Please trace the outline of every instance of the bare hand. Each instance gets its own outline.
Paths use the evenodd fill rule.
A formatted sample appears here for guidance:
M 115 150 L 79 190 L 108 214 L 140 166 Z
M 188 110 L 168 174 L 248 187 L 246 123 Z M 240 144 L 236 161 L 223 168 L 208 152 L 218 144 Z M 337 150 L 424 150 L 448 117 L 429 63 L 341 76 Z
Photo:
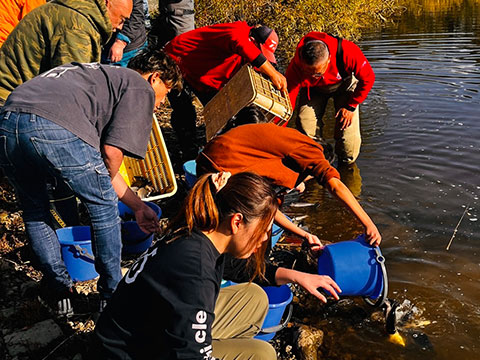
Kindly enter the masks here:
M 318 290 L 319 286 L 320 287 L 326 290 L 337 300 L 339 300 L 338 292 L 340 294 L 342 290 L 340 288 L 330 276 L 325 275 L 321 275 L 299 272 L 296 282 L 312 295 L 313 295 L 326 304 L 327 300 Z
M 344 130 L 350 126 L 352 122 L 354 114 L 355 113 L 344 108 L 340 108 L 336 115 L 336 119 L 342 124 L 340 130 Z
M 321 242 L 319 238 L 315 235 L 306 232 L 304 236 L 304 237 L 308 242 L 311 246 L 311 250 L 316 251 L 318 251 L 324 248 L 324 246 Z
M 306 187 L 304 182 L 302 182 L 296 186 L 295 189 L 296 190 L 300 193 L 303 193 L 305 189 L 305 187 Z
M 117 39 L 113 44 L 111 48 L 110 47 L 109 57 L 112 63 L 118 62 L 122 60 L 123 56 L 123 51 L 126 46 L 126 44 L 124 41 L 120 40 Z
M 160 230 L 158 219 L 156 212 L 146 205 L 144 204 L 141 209 L 135 211 L 135 215 L 136 221 L 141 230 L 146 233 L 149 234 Z
M 282 91 L 287 91 L 287 81 L 284 75 L 275 70 L 270 76 L 270 78 L 275 88 Z
M 379 246 L 381 242 L 382 238 L 377 228 L 373 223 L 372 225 L 365 227 L 365 229 L 366 239 L 369 244 L 373 246 Z

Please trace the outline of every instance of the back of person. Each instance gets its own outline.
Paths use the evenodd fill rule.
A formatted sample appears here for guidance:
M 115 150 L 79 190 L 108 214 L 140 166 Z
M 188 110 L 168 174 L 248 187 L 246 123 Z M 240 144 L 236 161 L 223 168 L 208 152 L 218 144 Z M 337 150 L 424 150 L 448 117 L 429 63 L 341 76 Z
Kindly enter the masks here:
M 245 61 L 252 62 L 261 53 L 249 39 L 251 27 L 245 22 L 238 21 L 233 23 L 217 24 L 196 29 L 180 35 L 171 40 L 165 47 L 165 51 L 175 59 L 188 83 L 197 91 L 212 91 L 219 90 L 239 69 Z
M 106 136 L 106 129 L 112 128 L 112 116 L 123 120 L 116 129 L 116 135 L 111 134 L 110 145 L 119 145 L 129 155 L 139 158 L 145 154 L 148 136 L 151 130 L 151 116 L 154 105 L 154 93 L 149 84 L 135 71 L 96 63 L 85 64 L 73 63 L 55 68 L 19 86 L 8 98 L 2 111 L 22 112 L 31 113 L 44 117 L 68 130 L 98 150 L 100 150 L 100 140 Z M 61 102 L 61 106 L 51 100 L 56 98 Z M 142 118 L 142 122 L 132 120 Z M 137 101 L 142 98 L 142 105 Z
M 8 36 L 15 27 L 19 22 L 28 13 L 35 8 L 46 3 L 46 0 L 3 0 L 0 3 L 0 48 Z
M 21 84 L 46 71 L 55 67 L 72 61 L 89 62 L 100 61 L 101 47 L 110 37 L 112 33 L 112 24 L 108 16 L 105 0 L 54 0 L 45 5 L 33 10 L 17 25 L 0 49 L 0 99 L 5 100 L 11 91 Z
M 182 233 L 174 235 L 178 238 L 167 245 L 165 240 L 171 240 L 171 236 L 158 242 L 143 255 L 136 265 L 131 268 L 120 283 L 111 302 L 100 318 L 95 330 L 110 355 L 115 358 L 148 359 L 158 359 L 159 351 L 164 359 L 175 358 L 181 354 L 189 358 L 198 357 L 203 346 L 196 341 L 198 337 L 196 327 L 200 328 L 205 321 L 198 321 L 195 326 L 198 311 L 206 311 L 209 318 L 213 318 L 214 303 L 219 291 L 223 270 L 223 258 L 208 239 L 197 230 L 189 234 L 186 228 Z M 172 334 L 182 334 L 184 339 L 178 340 L 162 329 L 168 329 Z M 180 260 L 182 266 L 177 266 Z M 152 276 L 159 273 L 161 276 Z

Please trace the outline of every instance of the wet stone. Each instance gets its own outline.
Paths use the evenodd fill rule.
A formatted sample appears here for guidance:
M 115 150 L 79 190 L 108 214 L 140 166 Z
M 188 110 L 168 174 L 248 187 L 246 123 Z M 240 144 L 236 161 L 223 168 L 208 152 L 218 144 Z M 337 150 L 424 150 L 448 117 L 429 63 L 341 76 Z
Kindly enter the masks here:
M 298 328 L 298 336 L 297 345 L 300 351 L 301 357 L 304 360 L 317 360 L 318 354 L 318 348 L 322 345 L 324 334 L 322 330 L 311 327 L 309 326 L 303 325 Z

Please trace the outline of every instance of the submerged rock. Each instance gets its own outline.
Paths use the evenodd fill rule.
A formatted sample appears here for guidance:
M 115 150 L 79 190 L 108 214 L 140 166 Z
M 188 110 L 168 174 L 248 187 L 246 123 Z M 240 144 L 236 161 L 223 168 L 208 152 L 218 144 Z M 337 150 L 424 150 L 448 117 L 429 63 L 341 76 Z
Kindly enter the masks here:
M 318 329 L 305 325 L 301 325 L 298 330 L 297 345 L 300 351 L 301 358 L 304 360 L 317 360 L 318 352 L 318 348 L 322 345 L 324 334 L 322 330 Z

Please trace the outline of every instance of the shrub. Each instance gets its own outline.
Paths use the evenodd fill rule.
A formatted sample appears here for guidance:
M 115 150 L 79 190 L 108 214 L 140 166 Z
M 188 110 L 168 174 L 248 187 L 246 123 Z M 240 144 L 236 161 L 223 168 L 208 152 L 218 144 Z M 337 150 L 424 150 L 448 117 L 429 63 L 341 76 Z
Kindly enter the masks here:
M 275 29 L 279 36 L 280 42 L 276 55 L 281 69 L 284 69 L 293 55 L 297 44 L 301 37 L 311 31 L 322 31 L 332 33 L 353 40 L 358 39 L 364 28 L 378 25 L 386 21 L 397 11 L 399 0 L 329 0 L 325 1 L 311 0 L 238 0 L 234 1 L 228 0 L 196 0 L 195 6 L 196 16 L 196 27 L 200 27 L 213 24 L 243 20 L 252 25 L 261 23 Z

